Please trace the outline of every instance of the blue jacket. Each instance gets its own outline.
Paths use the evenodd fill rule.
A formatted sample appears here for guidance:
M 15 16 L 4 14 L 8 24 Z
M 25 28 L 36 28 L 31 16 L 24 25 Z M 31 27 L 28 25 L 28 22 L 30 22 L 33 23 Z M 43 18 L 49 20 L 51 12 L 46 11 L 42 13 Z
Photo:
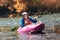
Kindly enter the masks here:
M 23 27 L 25 26 L 24 19 L 23 17 L 21 20 L 20 18 L 20 26 Z M 37 21 L 37 20 L 30 18 L 29 19 L 32 23 L 36 23 Z

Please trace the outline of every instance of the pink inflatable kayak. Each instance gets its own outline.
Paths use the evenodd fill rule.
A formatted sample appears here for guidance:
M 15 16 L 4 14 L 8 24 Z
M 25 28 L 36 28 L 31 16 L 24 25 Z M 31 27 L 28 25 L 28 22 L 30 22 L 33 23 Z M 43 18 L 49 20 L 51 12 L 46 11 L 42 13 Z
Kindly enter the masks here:
M 26 33 L 30 32 L 34 30 L 34 31 L 41 30 L 43 27 L 44 29 L 44 24 L 42 23 L 37 23 L 33 24 L 34 23 L 31 24 L 26 26 L 22 28 L 20 26 L 17 30 L 19 35 L 21 33 Z

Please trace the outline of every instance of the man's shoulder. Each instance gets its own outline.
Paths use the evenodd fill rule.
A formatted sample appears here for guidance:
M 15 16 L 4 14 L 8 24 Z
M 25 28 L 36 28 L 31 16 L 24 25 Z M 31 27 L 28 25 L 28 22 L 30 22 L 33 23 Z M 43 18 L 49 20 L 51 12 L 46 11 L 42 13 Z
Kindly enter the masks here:
M 20 18 L 20 21 L 24 20 L 24 18 Z
M 32 20 L 31 16 L 29 19 L 30 20 Z
M 32 19 L 30 16 L 29 19 Z

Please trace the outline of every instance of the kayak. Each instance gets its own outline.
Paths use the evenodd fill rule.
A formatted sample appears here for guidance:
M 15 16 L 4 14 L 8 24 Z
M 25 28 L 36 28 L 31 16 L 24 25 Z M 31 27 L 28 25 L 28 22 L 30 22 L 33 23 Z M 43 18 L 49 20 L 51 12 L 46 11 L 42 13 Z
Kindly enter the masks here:
M 26 26 L 22 28 L 20 26 L 17 30 L 18 34 L 22 33 L 26 33 L 34 31 L 36 31 L 40 30 L 41 31 L 45 26 L 45 24 L 41 22 L 39 23 L 33 23 Z

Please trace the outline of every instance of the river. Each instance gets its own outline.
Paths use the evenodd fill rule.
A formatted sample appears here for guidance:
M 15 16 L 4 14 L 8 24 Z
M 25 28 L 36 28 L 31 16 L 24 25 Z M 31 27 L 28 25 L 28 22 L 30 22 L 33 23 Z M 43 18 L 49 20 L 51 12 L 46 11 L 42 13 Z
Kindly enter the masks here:
M 51 33 L 47 33 L 50 32 L 50 30 L 48 31 L 48 30 L 44 30 L 44 31 L 46 34 L 37 34 L 35 35 L 35 34 L 32 35 L 31 33 L 29 36 L 28 34 L 21 34 L 21 35 L 16 35 L 16 32 L 11 32 L 11 31 L 9 31 L 7 32 L 8 28 L 6 29 L 6 26 L 8 26 L 12 28 L 16 26 L 20 26 L 19 22 L 20 18 L 15 17 L 15 18 L 0 18 L 0 29 L 2 29 L 2 27 L 4 32 L 3 32 L 0 30 L 1 32 L 0 32 L 0 40 L 60 40 L 60 34 L 54 33 L 52 31 Z M 50 27 L 53 27 L 54 25 L 60 25 L 60 14 L 52 14 L 52 15 L 42 15 L 42 17 L 38 18 L 38 20 L 40 22 L 40 21 L 42 22 L 45 23 L 45 26 L 47 27 L 50 28 Z M 33 16 L 30 17 L 35 18 Z M 47 28 L 46 28 L 47 29 Z M 5 32 L 6 31 L 6 32 Z

